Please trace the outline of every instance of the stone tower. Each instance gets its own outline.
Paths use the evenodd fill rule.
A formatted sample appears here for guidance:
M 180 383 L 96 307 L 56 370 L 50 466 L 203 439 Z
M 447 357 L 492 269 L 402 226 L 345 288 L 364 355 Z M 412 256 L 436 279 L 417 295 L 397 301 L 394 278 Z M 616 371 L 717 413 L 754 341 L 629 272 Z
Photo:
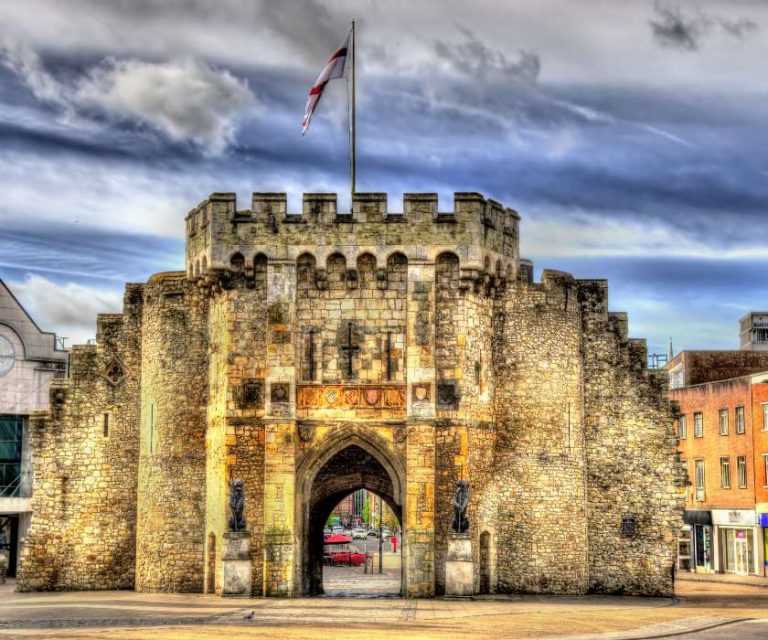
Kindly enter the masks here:
M 389 213 L 386 194 L 355 194 L 351 214 L 338 212 L 336 194 L 305 194 L 301 214 L 288 214 L 285 193 L 255 193 L 249 210 L 237 210 L 234 194 L 213 194 L 187 215 L 186 270 L 155 275 L 144 285 L 127 285 L 124 314 L 99 316 L 97 345 L 73 349 L 71 379 L 54 387 L 51 415 L 38 415 L 32 431 L 36 480 L 34 518 L 21 563 L 21 589 L 128 588 L 143 590 L 221 592 L 221 540 L 226 527 L 226 485 L 232 478 L 244 481 L 254 595 L 286 596 L 322 592 L 322 528 L 335 503 L 361 487 L 379 493 L 399 517 L 404 533 L 402 592 L 412 597 L 442 594 L 453 488 L 459 477 L 470 481 L 469 519 L 475 559 L 477 592 L 669 594 L 683 495 L 665 373 L 647 370 L 645 341 L 627 339 L 627 315 L 608 312 L 606 281 L 580 281 L 565 273 L 548 271 L 534 284 L 530 262 L 519 260 L 517 213 L 475 193 L 456 193 L 453 212 L 439 213 L 436 194 L 405 194 L 402 213 Z

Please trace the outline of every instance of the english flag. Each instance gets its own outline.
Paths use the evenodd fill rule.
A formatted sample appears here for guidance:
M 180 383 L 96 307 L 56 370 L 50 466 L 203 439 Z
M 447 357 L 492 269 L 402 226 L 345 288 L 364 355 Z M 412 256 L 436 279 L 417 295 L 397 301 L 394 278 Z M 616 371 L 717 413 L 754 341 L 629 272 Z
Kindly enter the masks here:
M 302 123 L 302 136 L 308 131 L 311 118 L 319 103 L 327 83 L 331 80 L 345 77 L 346 73 L 346 64 L 348 57 L 348 53 L 351 31 L 342 45 L 330 58 L 311 89 L 308 98 L 306 105 Z

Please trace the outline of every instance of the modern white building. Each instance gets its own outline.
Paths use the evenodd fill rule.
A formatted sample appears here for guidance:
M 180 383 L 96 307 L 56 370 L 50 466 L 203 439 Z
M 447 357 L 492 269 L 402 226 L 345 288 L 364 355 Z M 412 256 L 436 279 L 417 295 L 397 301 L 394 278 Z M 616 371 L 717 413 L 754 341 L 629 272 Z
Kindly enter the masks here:
M 757 312 L 753 311 L 742 317 L 740 321 L 740 350 L 753 351 L 768 351 L 768 311 Z
M 4 282 L 0 279 L 0 553 L 6 554 L 9 560 L 8 575 L 14 576 L 21 543 L 29 525 L 31 517 L 32 468 L 29 441 L 29 417 L 31 412 L 48 409 L 48 389 L 52 379 L 67 376 L 68 354 L 53 333 L 42 331 L 21 305 Z

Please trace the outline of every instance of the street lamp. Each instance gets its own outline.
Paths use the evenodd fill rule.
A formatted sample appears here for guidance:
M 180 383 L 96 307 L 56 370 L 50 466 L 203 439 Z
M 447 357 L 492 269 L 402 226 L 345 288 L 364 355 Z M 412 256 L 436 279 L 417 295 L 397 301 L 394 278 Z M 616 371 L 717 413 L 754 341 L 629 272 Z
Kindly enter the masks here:
M 382 556 L 383 548 L 383 537 L 382 514 L 382 500 L 379 494 L 379 537 L 379 573 L 382 574 L 383 572 L 383 560 Z

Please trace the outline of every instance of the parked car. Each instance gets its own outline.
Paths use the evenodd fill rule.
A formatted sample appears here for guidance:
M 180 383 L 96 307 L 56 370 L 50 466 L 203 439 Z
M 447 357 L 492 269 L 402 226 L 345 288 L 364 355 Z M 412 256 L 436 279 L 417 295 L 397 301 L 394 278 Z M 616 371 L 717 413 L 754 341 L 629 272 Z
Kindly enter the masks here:
M 331 528 L 329 527 L 325 527 L 324 530 L 324 535 L 331 535 L 333 532 Z
M 353 539 L 363 539 L 363 540 L 367 538 L 367 534 L 366 530 L 360 527 L 354 528 L 351 533 Z
M 335 534 L 340 534 L 344 533 L 344 529 L 343 526 L 339 525 L 335 525 L 332 529 L 332 533 Z

